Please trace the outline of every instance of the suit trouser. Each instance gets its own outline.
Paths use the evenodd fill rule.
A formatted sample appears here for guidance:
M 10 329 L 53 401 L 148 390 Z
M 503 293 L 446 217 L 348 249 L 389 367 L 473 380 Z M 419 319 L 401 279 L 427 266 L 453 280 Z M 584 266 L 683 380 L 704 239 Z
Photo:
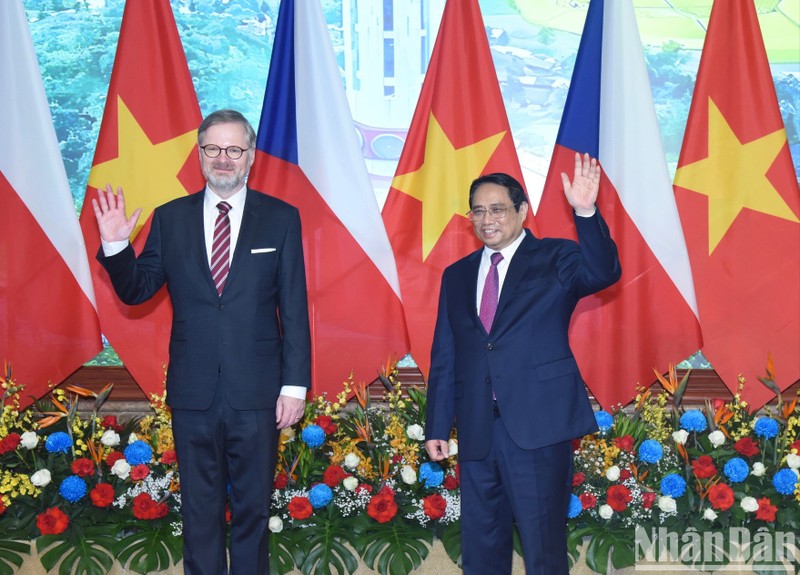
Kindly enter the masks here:
M 491 447 L 488 455 L 482 460 L 460 462 L 461 490 L 462 564 L 465 575 L 506 575 L 511 573 L 513 552 L 513 522 L 517 524 L 523 550 L 526 575 L 567 575 L 569 571 L 566 541 L 566 521 L 571 485 L 572 465 L 571 442 L 567 441 L 533 450 L 520 449 L 510 438 L 500 416 L 496 414 L 493 422 Z
M 230 530 L 230 572 L 236 575 L 269 574 L 268 535 L 269 506 L 274 478 L 277 433 L 274 409 L 240 411 L 232 409 L 224 396 L 222 384 L 218 384 L 214 401 L 206 411 L 172 409 L 173 428 L 180 475 L 184 546 L 184 572 L 188 575 L 224 575 L 229 572 L 226 551 L 226 501 L 230 498 L 231 523 Z

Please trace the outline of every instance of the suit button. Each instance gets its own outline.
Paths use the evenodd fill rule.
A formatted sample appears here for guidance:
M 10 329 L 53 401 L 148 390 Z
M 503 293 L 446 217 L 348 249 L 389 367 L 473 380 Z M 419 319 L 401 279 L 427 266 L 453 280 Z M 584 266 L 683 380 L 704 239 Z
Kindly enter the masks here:
M 224 308 L 224 304 L 221 304 L 221 303 L 217 305 L 217 309 L 219 310 L 223 310 Z
M 485 378 L 485 382 L 488 386 L 488 384 L 491 384 L 491 377 L 487 377 Z
M 493 351 L 494 347 L 493 342 L 492 344 L 491 342 L 487 344 L 486 348 L 491 351 L 492 349 Z

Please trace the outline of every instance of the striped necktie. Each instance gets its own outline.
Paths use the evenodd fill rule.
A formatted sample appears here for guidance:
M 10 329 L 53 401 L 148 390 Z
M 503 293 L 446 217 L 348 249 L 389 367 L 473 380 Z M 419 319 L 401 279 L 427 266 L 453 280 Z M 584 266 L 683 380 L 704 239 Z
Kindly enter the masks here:
M 482 294 L 479 315 L 481 321 L 487 333 L 490 332 L 497 308 L 499 295 L 499 276 L 497 267 L 504 256 L 499 252 L 491 253 L 491 265 L 486 278 Z
M 211 266 L 212 277 L 219 295 L 222 294 L 228 276 L 230 265 L 230 235 L 231 231 L 230 220 L 228 213 L 232 207 L 226 202 L 222 201 L 216 206 L 219 211 L 215 224 L 212 247 Z

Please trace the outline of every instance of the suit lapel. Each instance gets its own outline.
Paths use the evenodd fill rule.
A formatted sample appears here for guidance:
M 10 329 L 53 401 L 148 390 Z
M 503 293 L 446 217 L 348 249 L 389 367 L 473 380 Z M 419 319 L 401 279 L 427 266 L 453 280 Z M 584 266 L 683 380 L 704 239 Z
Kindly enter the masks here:
M 503 283 L 493 326 L 493 329 L 502 316 L 503 310 L 517 286 L 527 271 L 533 261 L 533 254 L 538 247 L 538 241 L 528 229 L 524 229 L 525 237 L 512 258 Z
M 235 250 L 231 260 L 231 264 L 226 286 L 234 281 L 238 275 L 241 275 L 241 269 L 247 253 L 253 243 L 256 230 L 258 226 L 259 214 L 256 204 L 257 197 L 247 188 L 241 224 Z
M 194 258 L 203 278 L 211 290 L 216 294 L 216 290 L 208 263 L 208 255 L 205 237 L 204 207 L 205 195 L 205 189 L 191 195 L 194 200 L 191 204 L 187 222 L 188 230 L 188 235 L 191 239 L 190 253 L 192 258 Z

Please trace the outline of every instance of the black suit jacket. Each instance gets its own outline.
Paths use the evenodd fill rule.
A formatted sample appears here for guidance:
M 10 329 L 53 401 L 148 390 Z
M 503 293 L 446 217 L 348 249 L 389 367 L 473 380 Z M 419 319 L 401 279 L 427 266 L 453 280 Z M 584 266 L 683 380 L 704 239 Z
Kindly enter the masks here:
M 575 217 L 579 242 L 562 239 L 538 239 L 528 231 L 509 264 L 490 334 L 486 332 L 477 314 L 476 289 L 482 249 L 450 265 L 443 274 L 432 353 L 427 405 L 426 439 L 448 439 L 454 420 L 457 427 L 460 460 L 482 459 L 489 451 L 493 418 L 492 394 L 494 390 L 502 419 L 513 441 L 524 450 L 543 447 L 596 431 L 597 427 L 580 372 L 569 346 L 568 333 L 570 318 L 579 298 L 605 288 L 619 279 L 621 272 L 616 247 L 599 212 L 589 218 Z
M 108 272 L 116 293 L 124 303 L 132 305 L 144 302 L 166 284 L 173 308 L 167 377 L 167 404 L 182 409 L 205 409 L 211 405 L 218 380 L 222 381 L 227 400 L 234 409 L 263 409 L 275 406 L 281 385 L 310 386 L 310 341 L 306 286 L 300 220 L 297 209 L 282 201 L 248 188 L 240 231 L 224 291 L 218 296 L 208 265 L 203 223 L 203 192 L 181 197 L 155 209 L 145 247 L 137 259 L 131 246 L 110 258 L 98 253 L 98 259 Z

